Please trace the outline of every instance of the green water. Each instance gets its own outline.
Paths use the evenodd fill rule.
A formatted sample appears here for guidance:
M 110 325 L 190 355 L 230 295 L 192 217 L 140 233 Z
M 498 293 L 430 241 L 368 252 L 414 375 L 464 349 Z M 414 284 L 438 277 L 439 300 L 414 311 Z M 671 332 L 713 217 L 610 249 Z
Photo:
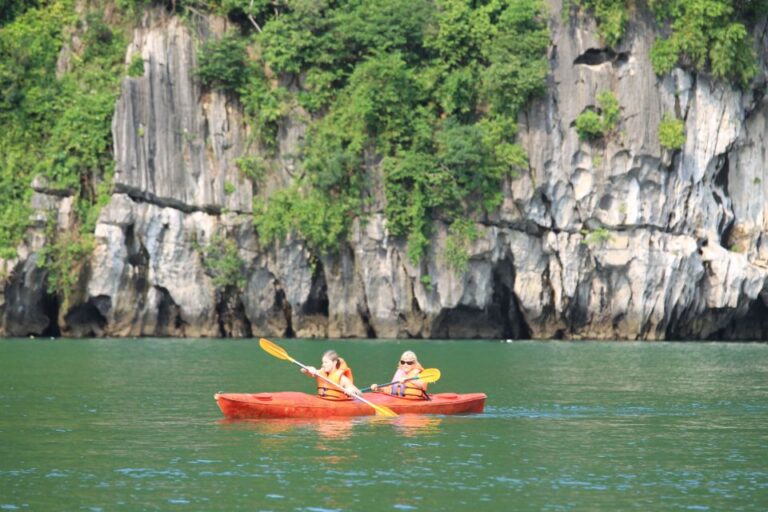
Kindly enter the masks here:
M 4 340 L 0 341 L 0 510 L 223 510 L 369 511 L 520 510 L 762 511 L 768 509 L 768 344 L 717 344 L 418 341 L 410 342 L 276 340 L 296 359 L 316 366 L 324 349 L 335 348 L 353 367 L 358 385 L 389 380 L 401 351 L 415 349 L 424 365 L 443 371 L 432 391 L 486 392 L 489 396 L 484 414 L 458 417 L 405 416 L 383 420 L 370 417 L 331 421 L 224 422 L 212 396 L 217 391 L 312 390 L 314 384 L 293 366 L 261 351 L 256 340 Z

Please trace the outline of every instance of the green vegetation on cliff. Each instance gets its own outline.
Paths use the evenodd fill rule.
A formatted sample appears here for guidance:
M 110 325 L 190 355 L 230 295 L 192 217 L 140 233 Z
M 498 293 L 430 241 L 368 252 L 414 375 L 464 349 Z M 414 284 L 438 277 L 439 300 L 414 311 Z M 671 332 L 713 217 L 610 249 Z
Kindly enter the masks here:
M 474 3 L 461 0 L 356 0 L 345 2 L 290 0 L 275 7 L 271 2 L 227 0 L 220 5 L 230 17 L 242 20 L 243 31 L 202 47 L 199 75 L 210 86 L 238 93 L 260 135 L 263 148 L 273 147 L 277 120 L 288 112 L 304 116 L 309 129 L 303 152 L 303 176 L 293 185 L 254 206 L 255 225 L 265 242 L 295 231 L 316 250 L 336 249 L 353 219 L 369 211 L 372 181 L 383 182 L 386 198 L 385 212 L 391 234 L 407 239 L 410 258 L 417 263 L 425 253 L 433 220 L 439 218 L 449 224 L 501 204 L 500 181 L 527 167 L 525 152 L 515 143 L 517 115 L 529 99 L 543 90 L 548 69 L 545 54 L 549 39 L 544 10 L 539 0 L 494 0 Z M 461 268 L 461 244 L 456 241 L 455 266 Z M 243 41 L 250 44 L 257 59 L 250 59 Z M 454 233 L 468 233 L 468 228 L 452 229 Z
M 677 119 L 668 114 L 663 119 L 660 123 L 658 131 L 658 134 L 660 145 L 664 148 L 675 150 L 682 148 L 685 142 L 685 124 L 683 120 Z
M 84 11 L 77 11 L 74 0 L 54 0 L 47 2 L 5 2 L 0 28 L 0 137 L 0 182 L 3 192 L 0 204 L 0 257 L 13 257 L 18 243 L 29 221 L 32 177 L 40 176 L 47 189 L 60 191 L 74 198 L 73 219 L 79 230 L 60 237 L 53 228 L 48 230 L 51 240 L 40 258 L 48 271 L 48 287 L 66 299 L 77 275 L 78 266 L 89 252 L 98 209 L 109 196 L 109 184 L 113 167 L 111 121 L 119 88 L 119 79 L 124 73 L 123 59 L 126 45 L 115 13 L 108 21 L 99 2 L 91 2 Z M 49 222 L 52 228 L 56 221 L 53 216 Z
M 658 0 L 652 4 L 652 9 L 659 21 L 669 29 L 669 36 L 656 42 L 651 55 L 654 70 L 660 74 L 667 72 L 677 65 L 687 66 L 697 70 L 707 70 L 718 79 L 729 80 L 741 86 L 746 86 L 756 73 L 757 68 L 752 36 L 747 28 L 759 15 L 768 12 L 768 3 L 764 0 Z
M 575 128 L 581 140 L 594 140 L 608 135 L 613 131 L 620 119 L 620 108 L 618 100 L 612 92 L 608 91 L 604 91 L 597 95 L 597 100 L 600 108 L 597 112 L 591 109 L 583 111 L 575 120 Z
M 668 73 L 675 65 L 711 73 L 715 78 L 734 82 L 744 88 L 756 74 L 757 68 L 752 37 L 748 29 L 759 17 L 768 13 L 768 2 L 764 0 L 650 0 L 649 7 L 656 17 L 664 35 L 657 40 L 652 50 L 651 58 L 654 69 L 658 74 Z M 616 46 L 623 36 L 627 21 L 627 12 L 636 5 L 634 0 L 576 0 L 577 4 L 594 14 L 602 37 L 609 46 Z

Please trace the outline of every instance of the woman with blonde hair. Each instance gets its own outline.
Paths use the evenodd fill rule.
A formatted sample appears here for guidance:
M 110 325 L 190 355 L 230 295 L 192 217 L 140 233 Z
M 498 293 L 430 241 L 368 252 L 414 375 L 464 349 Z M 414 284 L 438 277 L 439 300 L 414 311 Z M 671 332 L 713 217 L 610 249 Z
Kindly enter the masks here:
M 416 355 L 413 351 L 407 350 L 400 357 L 399 364 L 392 379 L 393 384 L 379 388 L 375 383 L 370 386 L 372 391 L 385 393 L 403 398 L 417 400 L 430 399 L 426 391 L 428 384 L 416 378 L 423 369 Z

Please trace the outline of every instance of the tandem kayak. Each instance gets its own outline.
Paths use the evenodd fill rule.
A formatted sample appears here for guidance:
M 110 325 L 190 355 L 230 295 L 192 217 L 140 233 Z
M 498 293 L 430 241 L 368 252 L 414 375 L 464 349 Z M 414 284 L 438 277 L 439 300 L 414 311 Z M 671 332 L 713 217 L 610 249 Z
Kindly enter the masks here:
M 309 418 L 342 417 L 374 415 L 374 409 L 361 401 L 355 400 L 332 401 L 321 398 L 315 395 L 299 392 L 249 393 L 216 393 L 214 397 L 224 416 L 230 419 L 286 418 Z M 479 413 L 483 411 L 486 395 L 482 393 L 459 394 L 451 393 L 430 394 L 431 400 L 410 400 L 379 393 L 364 393 L 363 397 L 374 404 L 387 407 L 398 414 L 441 414 L 445 415 L 456 414 Z

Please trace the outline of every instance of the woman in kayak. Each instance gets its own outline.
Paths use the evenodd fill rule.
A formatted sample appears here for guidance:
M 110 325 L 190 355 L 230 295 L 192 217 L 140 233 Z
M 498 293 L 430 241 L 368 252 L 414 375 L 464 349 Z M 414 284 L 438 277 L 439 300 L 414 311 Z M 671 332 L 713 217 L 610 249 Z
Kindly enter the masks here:
M 331 400 L 344 400 L 349 399 L 349 395 L 359 395 L 361 391 L 353 384 L 353 377 L 351 369 L 341 357 L 333 350 L 329 350 L 324 353 L 322 357 L 320 370 L 310 366 L 301 369 L 302 372 L 317 379 L 317 392 L 320 397 Z M 330 384 L 325 378 L 336 384 L 337 385 Z
M 409 350 L 403 353 L 400 357 L 399 364 L 395 373 L 391 380 L 397 383 L 380 388 L 374 383 L 370 387 L 373 392 L 378 391 L 400 397 L 416 400 L 430 399 L 426 391 L 428 384 L 419 380 L 408 380 L 415 379 L 423 369 L 419 362 L 415 353 Z

